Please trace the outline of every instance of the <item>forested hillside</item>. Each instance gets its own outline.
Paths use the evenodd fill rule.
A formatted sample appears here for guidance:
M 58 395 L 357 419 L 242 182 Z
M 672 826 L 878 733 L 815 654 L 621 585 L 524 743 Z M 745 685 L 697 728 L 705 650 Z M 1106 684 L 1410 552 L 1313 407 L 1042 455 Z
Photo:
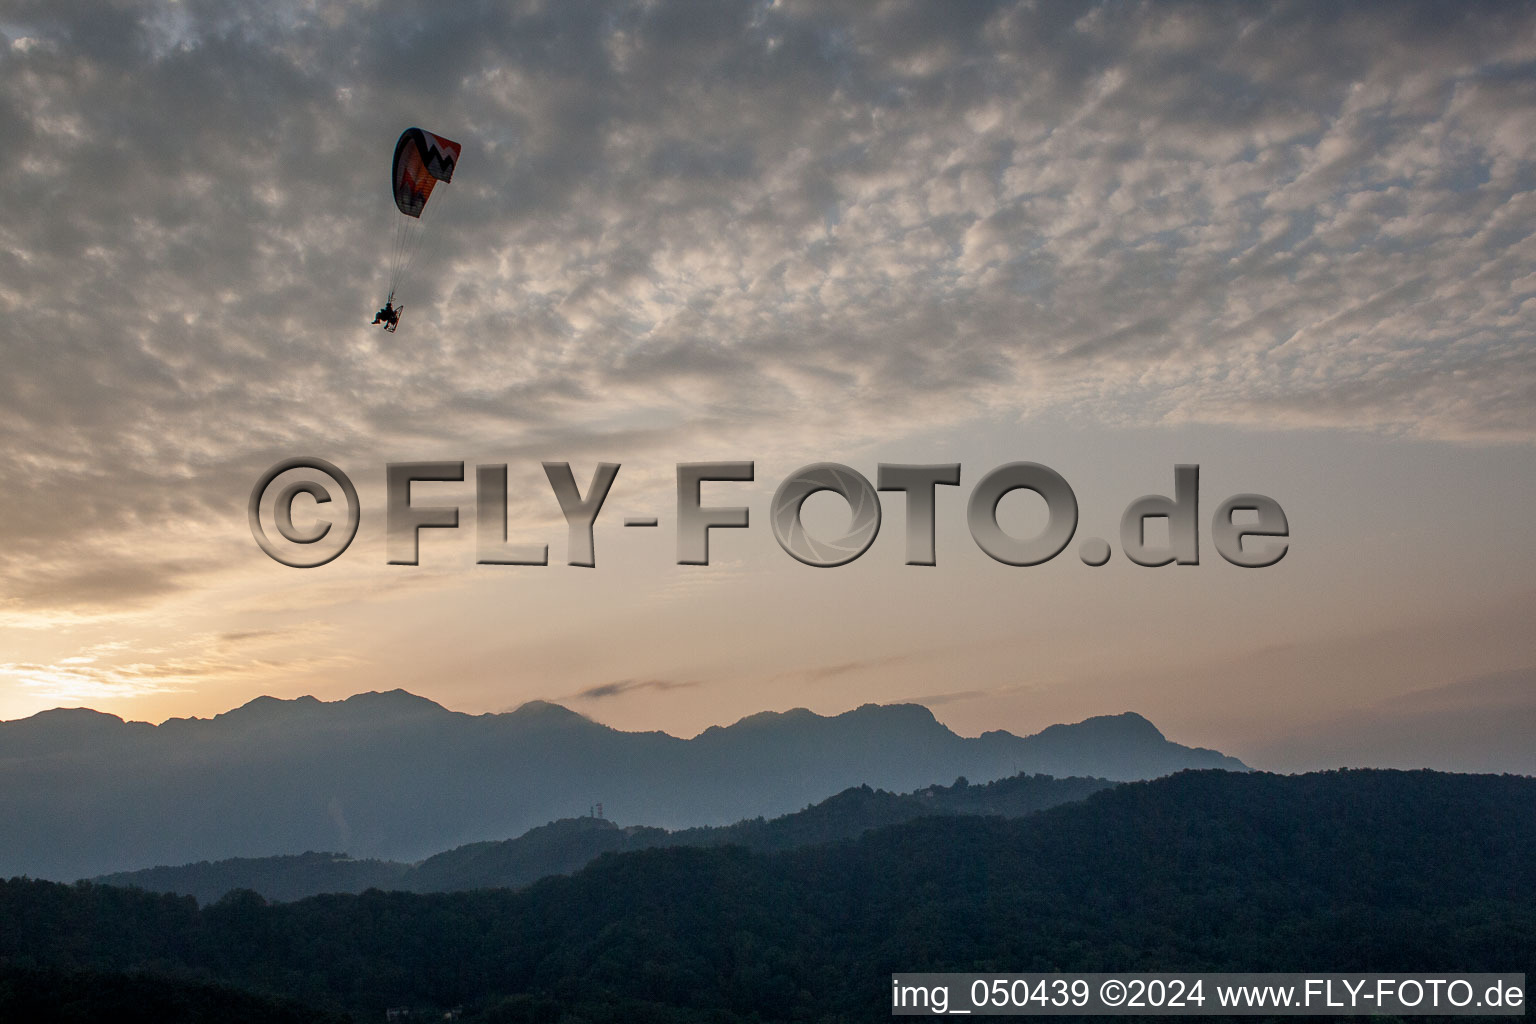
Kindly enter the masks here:
M 216 981 L 373 1021 L 402 1004 L 437 1011 L 461 1005 L 468 1020 L 884 1020 L 886 976 L 896 970 L 1529 971 L 1536 954 L 1536 779 L 1351 770 L 1294 777 L 1198 771 L 1120 787 L 1023 819 L 959 816 L 926 818 L 838 842 L 767 855 L 737 847 L 660 849 L 605 856 L 573 877 L 547 879 L 521 892 L 496 890 L 432 895 L 372 892 L 269 905 L 254 893 L 234 894 L 201 911 L 193 899 L 109 887 L 14 880 L 0 887 L 0 957 L 8 965 L 152 972 L 174 978 Z
M 251 889 L 269 900 L 288 901 L 322 893 L 359 892 L 372 888 L 418 892 L 442 892 L 481 888 L 518 888 L 549 875 L 572 873 L 603 853 L 632 851 L 663 846 L 714 846 L 735 844 L 762 851 L 779 850 L 857 836 L 870 829 L 936 814 L 984 814 L 1020 816 L 1084 797 L 1113 784 L 1106 780 L 1023 775 L 982 785 L 969 785 L 963 778 L 951 786 L 931 786 L 908 795 L 856 786 L 803 810 L 773 819 L 754 818 L 731 825 L 671 831 L 647 826 L 621 827 L 601 817 L 562 818 L 512 839 L 469 844 L 434 856 L 417 865 L 351 858 L 343 854 L 315 853 L 265 858 L 241 858 L 112 874 L 94 881 L 196 896 L 200 902 L 212 902 L 233 889 Z

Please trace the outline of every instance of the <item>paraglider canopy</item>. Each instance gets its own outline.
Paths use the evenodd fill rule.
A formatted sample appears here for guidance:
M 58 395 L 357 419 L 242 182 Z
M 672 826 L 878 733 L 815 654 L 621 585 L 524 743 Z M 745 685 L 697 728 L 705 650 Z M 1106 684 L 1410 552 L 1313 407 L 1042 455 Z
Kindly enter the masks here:
M 404 131 L 397 142 L 392 167 L 393 194 L 400 213 L 419 219 L 437 181 L 450 182 L 461 151 L 461 145 L 413 126 Z

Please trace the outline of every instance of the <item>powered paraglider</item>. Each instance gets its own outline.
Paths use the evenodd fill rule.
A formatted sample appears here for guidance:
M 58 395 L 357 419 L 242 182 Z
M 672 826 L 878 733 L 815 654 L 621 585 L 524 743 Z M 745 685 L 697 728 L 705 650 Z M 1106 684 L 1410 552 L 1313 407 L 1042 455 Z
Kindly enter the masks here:
M 460 144 L 413 126 L 404 131 L 397 142 L 392 163 L 391 178 L 394 201 L 401 216 L 397 221 L 391 261 L 390 290 L 384 307 L 372 321 L 392 333 L 397 329 L 403 305 L 396 305 L 394 300 L 419 246 L 422 232 L 422 217 L 437 182 L 450 182 L 461 151 Z

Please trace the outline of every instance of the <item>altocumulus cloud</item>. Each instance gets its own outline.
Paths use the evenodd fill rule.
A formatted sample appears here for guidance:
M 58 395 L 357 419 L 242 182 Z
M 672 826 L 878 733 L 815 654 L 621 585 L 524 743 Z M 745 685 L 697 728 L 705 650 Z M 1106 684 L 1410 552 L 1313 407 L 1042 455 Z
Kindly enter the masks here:
M 935 4 L 931 3 L 557 4 L 96 3 L 10 3 L 0 21 L 0 315 L 0 474 L 8 482 L 2 559 L 11 602 L 45 590 L 60 604 L 196 585 L 173 553 L 133 548 L 140 575 L 103 570 L 148 523 L 176 522 L 185 537 L 240 517 L 232 502 L 272 456 L 315 447 L 380 456 L 474 445 L 587 451 L 601 422 L 619 438 L 703 440 L 758 430 L 789 446 L 836 429 L 849 439 L 979 415 L 1019 417 L 1071 406 L 1113 423 L 1198 422 L 1334 427 L 1528 443 L 1536 432 L 1536 240 L 1536 8 L 1509 4 Z M 379 299 L 392 222 L 383 173 L 397 131 L 415 122 L 465 143 L 460 173 L 439 204 L 401 333 L 389 339 L 361 326 Z

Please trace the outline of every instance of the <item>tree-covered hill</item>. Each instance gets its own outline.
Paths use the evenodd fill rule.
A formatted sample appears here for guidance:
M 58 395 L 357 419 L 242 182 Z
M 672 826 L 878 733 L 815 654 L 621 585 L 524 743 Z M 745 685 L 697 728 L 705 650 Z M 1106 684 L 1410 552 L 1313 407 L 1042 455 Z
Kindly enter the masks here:
M 182 980 L 141 972 L 109 972 L 0 966 L 0 1020 L 29 1024 L 203 1024 L 346 1024 L 347 1014 L 315 1010 L 289 1000 L 272 999 L 224 985 Z
M 870 829 L 934 814 L 989 814 L 1019 816 L 1084 797 L 1112 784 L 1105 780 L 1022 775 L 981 785 L 931 786 L 910 794 L 895 794 L 863 786 L 850 789 L 797 812 L 772 819 L 757 818 L 722 827 L 702 827 L 675 831 L 643 826 L 620 827 L 607 819 L 591 817 L 563 819 L 531 830 L 513 839 L 468 844 L 434 856 L 417 865 L 349 858 L 343 854 L 319 853 L 263 858 L 242 858 L 113 874 L 94 879 L 101 883 L 192 895 L 206 904 L 235 889 L 250 889 L 273 901 L 288 901 L 322 893 L 356 893 L 371 888 L 440 892 L 482 888 L 518 888 L 550 875 L 572 873 L 604 853 L 633 851 L 661 846 L 741 845 L 756 850 L 780 850 L 856 836 Z
M 416 892 L 441 892 L 467 889 L 522 886 L 549 875 L 570 873 L 603 854 L 672 846 L 711 846 L 738 845 L 757 851 L 777 851 L 856 837 L 867 831 L 929 815 L 982 814 L 1016 817 L 1082 798 L 1111 785 L 1107 780 L 1023 775 L 971 787 L 963 778 L 951 786 L 933 786 L 908 794 L 895 794 L 865 786 L 853 787 L 801 811 L 771 819 L 757 818 L 722 827 L 701 827 L 674 831 L 645 827 L 620 828 L 601 819 L 567 819 L 532 831 L 517 839 L 466 846 L 432 857 L 404 874 L 397 887 Z
M 260 858 L 239 858 L 174 866 L 163 866 L 102 876 L 92 880 L 102 884 L 137 887 L 151 891 L 191 895 L 206 904 L 235 889 L 250 889 L 273 901 L 290 901 L 325 892 L 361 892 L 370 888 L 397 889 L 401 880 L 411 869 L 410 865 L 390 861 L 352 858 L 343 853 L 312 852 Z
M 843 841 L 765 855 L 738 847 L 668 848 L 605 856 L 573 877 L 549 878 L 521 892 L 497 890 L 428 895 L 371 891 L 269 906 L 255 894 L 236 894 L 200 911 L 193 900 L 108 887 L 13 880 L 0 887 L 0 958 L 7 964 L 110 971 L 139 970 L 225 983 L 379 1020 L 386 1006 L 463 1007 L 469 1020 L 883 1020 L 889 973 L 922 970 L 1532 971 L 1536 948 L 1536 778 L 1350 770 L 1301 776 L 1196 771 L 1114 788 L 1024 819 L 966 816 L 924 818 Z

